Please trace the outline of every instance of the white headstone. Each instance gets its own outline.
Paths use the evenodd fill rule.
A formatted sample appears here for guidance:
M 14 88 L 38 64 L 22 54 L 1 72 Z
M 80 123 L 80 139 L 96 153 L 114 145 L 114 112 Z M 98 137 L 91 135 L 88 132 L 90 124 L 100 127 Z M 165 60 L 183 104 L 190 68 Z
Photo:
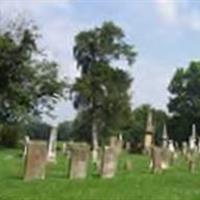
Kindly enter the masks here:
M 196 150 L 197 146 L 196 148 L 196 127 L 194 123 L 192 126 L 192 134 L 189 138 L 189 149 L 192 150 Z
M 169 143 L 168 148 L 171 153 L 174 153 L 175 152 L 175 148 L 172 140 L 169 140 Z

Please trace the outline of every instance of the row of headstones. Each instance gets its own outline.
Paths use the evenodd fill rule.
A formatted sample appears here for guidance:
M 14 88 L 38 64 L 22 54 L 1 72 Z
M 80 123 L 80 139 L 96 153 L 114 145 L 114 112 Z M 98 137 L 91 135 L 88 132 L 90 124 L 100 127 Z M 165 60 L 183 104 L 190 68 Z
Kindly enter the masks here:
M 148 154 L 150 157 L 150 167 L 154 172 L 161 171 L 164 169 L 168 169 L 170 165 L 172 165 L 175 158 L 177 158 L 178 152 L 178 145 L 173 146 L 175 145 L 174 144 L 173 140 L 169 140 L 167 132 L 167 128 L 165 124 L 163 128 L 162 142 L 162 146 L 160 147 L 155 145 L 154 140 L 154 134 L 155 128 L 153 124 L 152 115 L 152 113 L 150 112 L 147 119 L 146 133 L 144 139 L 144 153 Z M 189 143 L 184 142 L 182 145 L 182 152 L 185 157 L 188 164 L 188 167 L 191 172 L 194 172 L 195 167 L 199 157 L 200 149 L 200 139 L 198 140 L 198 144 L 197 142 L 196 131 L 196 127 L 194 123 L 192 126 L 192 134 L 189 138 Z
M 48 162 L 48 147 L 47 142 L 41 141 L 32 141 L 28 140 L 26 144 L 26 151 L 24 159 L 25 163 L 24 170 L 24 180 L 43 179 L 45 178 L 45 172 L 46 166 Z M 69 167 L 68 176 L 70 179 L 83 178 L 87 177 L 88 168 L 88 164 L 90 157 L 91 153 L 89 144 L 84 143 L 72 143 L 68 144 L 67 148 L 69 152 Z M 99 163 L 98 170 L 101 177 L 106 178 L 111 178 L 115 175 L 117 167 L 118 159 L 119 154 L 121 153 L 122 145 L 119 141 L 112 138 L 109 146 L 104 147 L 103 151 L 99 155 Z

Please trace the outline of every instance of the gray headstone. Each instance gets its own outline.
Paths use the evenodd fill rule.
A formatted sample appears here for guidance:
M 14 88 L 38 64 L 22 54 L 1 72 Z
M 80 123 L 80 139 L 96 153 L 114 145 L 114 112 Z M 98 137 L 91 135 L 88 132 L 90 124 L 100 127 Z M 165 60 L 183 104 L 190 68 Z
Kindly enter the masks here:
M 75 143 L 70 146 L 70 151 L 69 168 L 69 175 L 70 179 L 81 179 L 86 178 L 87 174 L 87 170 L 88 162 L 90 155 L 90 146 L 85 143 Z
M 102 157 L 101 170 L 101 176 L 104 178 L 110 178 L 114 177 L 115 173 L 116 173 L 117 165 L 117 155 L 115 149 L 114 149 L 111 147 L 105 147 Z

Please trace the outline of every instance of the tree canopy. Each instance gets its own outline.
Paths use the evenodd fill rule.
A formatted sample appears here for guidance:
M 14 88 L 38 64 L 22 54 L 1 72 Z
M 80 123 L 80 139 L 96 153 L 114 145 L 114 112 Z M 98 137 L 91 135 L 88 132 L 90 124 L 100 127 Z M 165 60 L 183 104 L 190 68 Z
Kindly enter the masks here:
M 88 121 L 91 125 L 91 132 L 95 131 L 103 133 L 112 134 L 121 128 L 128 117 L 130 110 L 130 97 L 129 90 L 132 80 L 132 79 L 126 71 L 119 68 L 116 61 L 127 61 L 129 65 L 133 64 L 136 54 L 133 46 L 126 43 L 124 39 L 125 36 L 121 28 L 120 28 L 111 22 L 105 22 L 99 27 L 86 31 L 81 32 L 75 37 L 74 56 L 77 62 L 77 66 L 82 73 L 73 86 L 72 90 L 74 94 L 74 102 L 75 108 L 79 108 L 79 112 L 88 112 L 90 117 Z
M 199 92 L 200 84 L 200 62 L 191 62 L 188 68 L 179 68 L 175 73 L 170 83 L 169 87 L 169 91 L 171 94 L 170 101 L 168 105 L 169 111 L 172 113 L 173 117 L 171 120 L 171 126 L 173 130 L 174 128 L 174 134 L 177 140 L 181 141 L 182 140 L 187 140 L 189 135 L 191 134 L 192 125 L 194 122 L 197 126 L 197 130 L 200 130 L 199 124 L 200 118 L 200 90 Z
M 58 78 L 58 67 L 57 63 L 48 60 L 44 53 L 40 49 L 37 44 L 38 34 L 36 27 L 27 23 L 20 23 L 18 24 L 13 24 L 9 29 L 9 26 L 4 30 L 0 32 L 0 104 L 0 123 L 14 123 L 23 121 L 28 119 L 29 116 L 38 115 L 45 111 L 49 111 L 60 97 L 62 97 L 64 93 L 64 89 L 66 85 L 65 81 Z

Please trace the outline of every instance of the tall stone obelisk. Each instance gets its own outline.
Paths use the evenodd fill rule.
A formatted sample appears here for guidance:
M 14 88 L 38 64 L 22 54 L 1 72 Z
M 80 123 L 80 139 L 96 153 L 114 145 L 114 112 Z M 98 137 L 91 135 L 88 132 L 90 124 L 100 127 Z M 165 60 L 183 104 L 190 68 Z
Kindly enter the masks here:
M 150 154 L 151 149 L 153 142 L 154 129 L 153 122 L 153 115 L 151 111 L 150 111 L 147 118 L 147 122 L 146 127 L 144 139 L 144 153 L 146 154 Z

